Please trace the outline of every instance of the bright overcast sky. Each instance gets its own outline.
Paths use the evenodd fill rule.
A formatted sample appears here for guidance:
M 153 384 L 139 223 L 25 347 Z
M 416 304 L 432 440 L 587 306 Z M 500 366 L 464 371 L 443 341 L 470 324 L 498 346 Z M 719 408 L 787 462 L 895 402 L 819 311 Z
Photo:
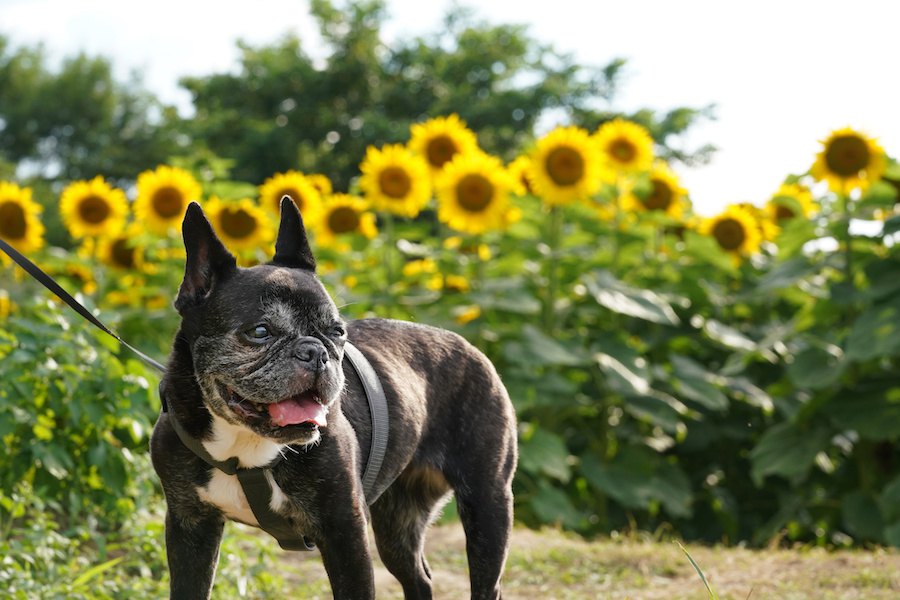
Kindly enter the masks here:
M 713 0 L 616 0 L 482 0 L 460 2 L 465 6 L 477 6 L 476 16 L 492 23 L 527 23 L 533 36 L 575 56 L 581 64 L 603 66 L 617 56 L 628 60 L 622 93 L 612 108 L 628 111 L 645 106 L 662 111 L 678 106 L 718 105 L 717 120 L 696 128 L 687 147 L 709 142 L 720 148 L 710 166 L 678 169 L 699 213 L 710 214 L 730 202 L 747 201 L 762 204 L 788 173 L 802 173 L 810 166 L 821 140 L 834 129 L 848 125 L 877 137 L 890 155 L 900 157 L 900 106 L 897 83 L 900 3 L 870 0 L 791 0 L 744 2 Z M 213 1 L 209 0 L 157 0 L 151 4 L 103 0 L 0 0 L 0 31 L 18 44 L 43 43 L 55 59 L 81 50 L 110 57 L 123 80 L 133 68 L 142 71 L 145 85 L 165 101 L 186 107 L 189 99 L 175 84 L 180 76 L 234 69 L 238 55 L 233 41 L 240 37 L 252 44 L 272 43 L 289 30 L 312 42 L 318 39 L 304 0 Z M 390 19 L 384 30 L 386 40 L 435 31 L 450 0 L 388 0 Z

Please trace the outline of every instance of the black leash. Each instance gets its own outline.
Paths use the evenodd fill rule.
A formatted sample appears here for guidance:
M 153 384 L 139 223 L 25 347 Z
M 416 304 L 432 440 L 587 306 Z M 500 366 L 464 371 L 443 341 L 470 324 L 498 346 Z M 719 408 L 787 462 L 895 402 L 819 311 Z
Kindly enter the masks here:
M 84 318 L 97 327 L 118 341 L 130 350 L 144 362 L 161 373 L 165 373 L 165 367 L 160 363 L 129 344 L 120 337 L 99 320 L 86 308 L 73 297 L 52 278 L 26 257 L 0 237 L 0 248 L 25 271 Z
M 170 423 L 183 444 L 196 455 L 209 465 L 229 475 L 237 476 L 253 513 L 262 529 L 274 537 L 284 550 L 311 550 L 316 547 L 302 534 L 298 535 L 296 528 L 289 520 L 273 511 L 270 506 L 272 489 L 266 474 L 284 458 L 280 456 L 267 466 L 252 468 L 238 468 L 239 457 L 232 457 L 225 461 L 218 461 L 211 456 L 199 440 L 188 433 L 169 410 L 162 380 L 159 387 L 162 410 L 170 419 Z M 388 441 L 388 412 L 385 394 L 377 373 L 363 354 L 348 341 L 345 345 L 345 355 L 361 380 L 370 411 L 372 423 L 372 437 L 369 456 L 362 480 L 364 495 L 369 506 L 375 501 L 374 486 L 382 464 Z M 144 362 L 161 373 L 166 370 L 163 365 L 129 344 L 110 329 L 73 297 L 50 276 L 0 237 L 0 248 L 20 267 L 84 318 L 130 350 Z

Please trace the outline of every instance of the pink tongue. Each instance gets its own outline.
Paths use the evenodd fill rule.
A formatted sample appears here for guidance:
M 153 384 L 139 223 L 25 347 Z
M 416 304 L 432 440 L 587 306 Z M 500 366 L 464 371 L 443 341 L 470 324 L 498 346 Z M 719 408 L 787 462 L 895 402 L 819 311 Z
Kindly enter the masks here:
M 326 408 L 313 399 L 305 397 L 292 397 L 277 403 L 268 405 L 268 412 L 274 424 L 280 427 L 288 425 L 311 422 L 321 427 L 325 427 L 327 423 L 326 418 Z

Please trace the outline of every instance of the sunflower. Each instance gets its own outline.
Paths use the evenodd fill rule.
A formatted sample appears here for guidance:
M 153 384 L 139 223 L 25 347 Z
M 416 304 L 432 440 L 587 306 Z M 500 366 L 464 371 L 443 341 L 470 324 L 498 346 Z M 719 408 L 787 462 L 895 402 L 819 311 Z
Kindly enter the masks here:
M 128 211 L 128 204 L 124 192 L 107 184 L 102 177 L 98 176 L 89 181 L 74 181 L 63 190 L 60 200 L 60 211 L 62 219 L 71 235 L 75 238 L 104 235 L 117 235 L 124 227 Z
M 510 211 L 509 196 L 517 186 L 515 179 L 503 166 L 498 158 L 478 152 L 458 155 L 446 166 L 436 180 L 436 194 L 438 202 L 438 219 L 458 231 L 473 234 L 479 234 L 489 230 L 504 229 L 508 223 L 507 215 Z
M 104 236 L 98 241 L 97 253 L 100 260 L 107 265 L 121 271 L 142 271 L 144 266 L 144 248 L 133 241 L 140 235 L 139 227 L 135 224 L 131 224 L 122 233 L 112 236 Z
M 225 200 L 212 195 L 209 200 L 203 206 L 209 219 L 225 246 L 238 252 L 247 251 L 263 248 L 274 240 L 274 230 L 266 211 L 248 198 L 237 200 Z
M 395 144 L 385 146 L 380 150 L 372 146 L 368 147 L 365 158 L 360 166 L 362 174 L 359 184 L 366 198 L 374 208 L 410 218 L 415 217 L 428 202 L 431 196 L 431 184 L 427 162 L 404 146 Z
M 368 210 L 368 204 L 361 198 L 345 194 L 335 194 L 325 199 L 323 203 L 323 211 L 315 229 L 316 233 L 316 241 L 323 246 L 337 248 L 342 246 L 338 238 L 350 234 L 360 234 L 370 240 L 378 234 L 375 224 L 375 215 Z
M 846 194 L 857 188 L 865 190 L 874 182 L 880 179 L 886 168 L 886 159 L 884 151 L 876 141 L 850 128 L 844 128 L 835 131 L 824 141 L 822 151 L 818 154 L 810 172 L 815 179 L 826 181 L 833 192 Z
M 721 248 L 732 255 L 736 261 L 757 251 L 762 240 L 762 236 L 759 223 L 752 213 L 745 208 L 737 205 L 729 205 L 723 212 L 716 216 L 705 220 L 699 226 L 700 233 L 712 236 Z
M 476 136 L 456 114 L 452 114 L 446 117 L 440 117 L 428 120 L 424 123 L 412 125 L 409 145 L 410 149 L 425 158 L 431 170 L 435 176 L 456 154 L 465 154 L 477 150 L 478 146 Z
M 554 129 L 538 142 L 531 156 L 531 167 L 528 171 L 528 177 L 534 192 L 548 204 L 553 205 L 567 204 L 580 200 L 587 200 L 598 191 L 601 182 L 599 154 L 588 133 L 580 128 L 571 126 Z
M 806 186 L 794 183 L 784 183 L 766 204 L 766 210 L 770 219 L 777 224 L 781 224 L 789 220 L 800 217 L 809 218 L 819 209 L 813 197 L 812 193 Z
M 161 165 L 153 171 L 145 171 L 139 174 L 137 181 L 137 198 L 134 205 L 134 209 L 137 220 L 145 226 L 147 230 L 162 235 L 167 235 L 171 229 L 178 227 L 189 203 L 200 199 L 201 191 L 200 185 L 190 173 L 180 168 Z
M 330 195 L 333 193 L 333 186 L 331 180 L 326 175 L 317 173 L 315 174 L 306 174 L 305 177 L 310 183 L 319 193 L 322 197 Z
M 41 211 L 41 206 L 32 200 L 32 190 L 28 188 L 20 188 L 17 184 L 0 181 L 0 237 L 25 255 L 42 247 L 44 243 L 44 227 L 39 218 Z M 9 260 L 4 252 L 0 254 L 4 262 Z
M 322 209 L 322 195 L 316 187 L 308 177 L 296 171 L 290 170 L 283 173 L 277 173 L 268 179 L 259 187 L 260 203 L 269 213 L 276 216 L 280 214 L 281 199 L 287 195 L 292 199 L 300 211 L 305 222 L 314 222 L 320 218 Z
M 653 160 L 653 140 L 646 128 L 636 123 L 619 118 L 602 124 L 592 137 L 599 151 L 605 167 L 615 173 L 631 174 L 647 170 L 651 167 Z
M 681 218 L 686 204 L 686 191 L 681 186 L 675 173 L 664 163 L 658 162 L 651 169 L 649 173 L 649 186 L 644 194 L 630 190 L 623 197 L 622 205 L 623 209 L 638 212 L 647 212 L 663 214 L 676 219 Z
M 528 176 L 528 172 L 531 168 L 532 160 L 526 155 L 520 155 L 507 166 L 507 170 L 514 178 L 518 185 L 514 190 L 514 194 L 521 196 L 526 195 L 533 195 L 533 191 Z

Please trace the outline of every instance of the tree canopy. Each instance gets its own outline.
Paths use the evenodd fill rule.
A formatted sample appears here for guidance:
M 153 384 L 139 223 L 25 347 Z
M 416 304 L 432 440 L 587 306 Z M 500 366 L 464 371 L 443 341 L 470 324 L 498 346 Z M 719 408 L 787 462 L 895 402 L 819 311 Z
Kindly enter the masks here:
M 44 47 L 11 49 L 9 40 L 0 36 L 0 161 L 38 179 L 71 180 L 101 174 L 114 180 L 132 180 L 139 171 L 176 158 L 189 162 L 217 157 L 225 160 L 231 179 L 258 184 L 275 172 L 296 169 L 327 174 L 339 189 L 348 189 L 367 146 L 406 141 L 411 123 L 455 112 L 478 133 L 482 148 L 509 160 L 529 144 L 542 118 L 557 117 L 591 129 L 618 115 L 613 106 L 625 60 L 615 59 L 603 67 L 580 66 L 575 59 L 532 37 L 523 25 L 481 23 L 466 9 L 456 8 L 448 13 L 439 32 L 386 44 L 381 32 L 388 15 L 383 0 L 357 0 L 338 6 L 330 0 L 311 0 L 311 10 L 326 48 L 324 61 L 313 58 L 316 41 L 289 35 L 258 48 L 239 41 L 240 67 L 236 72 L 185 78 L 179 83 L 192 94 L 195 113 L 184 118 L 142 87 L 139 78 L 123 83 L 113 79 L 110 59 L 81 54 L 66 59 L 58 70 L 50 69 Z M 691 162 L 708 158 L 711 146 L 687 152 L 669 148 L 670 138 L 684 132 L 699 118 L 710 117 L 710 110 L 679 107 L 661 115 L 646 109 L 627 116 L 650 128 L 665 157 Z

